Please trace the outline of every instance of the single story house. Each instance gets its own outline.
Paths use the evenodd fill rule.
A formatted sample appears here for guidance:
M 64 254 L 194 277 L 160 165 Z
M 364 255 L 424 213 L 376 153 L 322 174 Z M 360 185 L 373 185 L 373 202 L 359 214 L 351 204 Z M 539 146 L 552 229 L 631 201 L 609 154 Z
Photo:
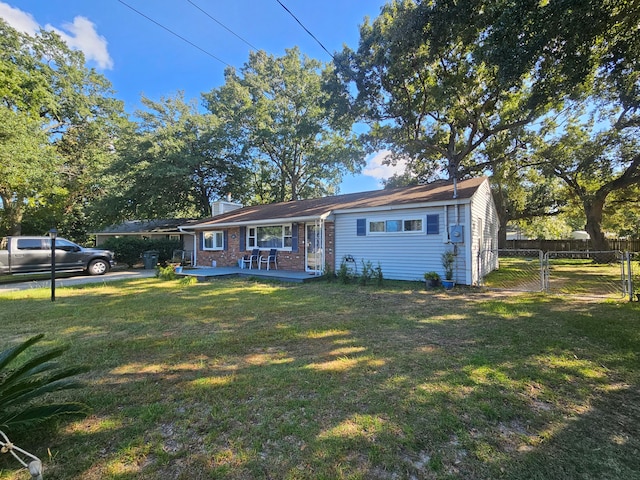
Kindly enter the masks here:
M 242 257 L 259 248 L 264 255 L 271 249 L 277 249 L 277 264 L 280 269 L 308 272 L 313 275 L 321 274 L 327 267 L 337 272 L 342 262 L 347 262 L 351 268 L 361 271 L 362 262 L 381 267 L 385 279 L 422 280 L 425 272 L 432 270 L 444 275 L 441 259 L 442 252 L 453 250 L 456 255 L 454 280 L 460 284 L 476 284 L 480 271 L 486 273 L 498 267 L 496 257 L 479 253 L 497 248 L 498 220 L 488 179 L 481 177 L 456 182 L 440 182 L 424 185 L 348 194 L 321 198 L 244 207 L 190 224 L 181 225 L 180 230 L 193 235 L 196 266 L 235 266 Z

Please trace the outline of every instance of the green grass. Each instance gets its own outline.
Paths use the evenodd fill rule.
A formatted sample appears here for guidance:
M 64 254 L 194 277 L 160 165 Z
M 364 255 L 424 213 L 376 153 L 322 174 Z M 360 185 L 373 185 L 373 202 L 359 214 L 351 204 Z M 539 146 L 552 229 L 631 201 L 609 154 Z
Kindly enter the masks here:
M 549 292 L 556 294 L 574 294 L 588 296 L 600 296 L 621 297 L 623 290 L 621 278 L 621 267 L 613 257 L 609 259 L 614 263 L 597 263 L 590 259 L 552 258 L 549 261 Z M 500 257 L 500 268 L 488 274 L 483 281 L 483 285 L 489 288 L 506 289 L 520 291 L 542 291 L 541 267 L 539 258 Z
M 86 419 L 12 438 L 16 444 L 44 458 L 46 479 L 405 479 L 493 479 L 640 478 L 640 360 L 640 304 L 611 301 L 584 302 L 534 294 L 500 296 L 471 290 L 425 291 L 422 284 L 400 283 L 382 288 L 320 283 L 297 285 L 228 280 L 188 285 L 153 278 L 58 290 L 57 302 L 51 303 L 46 289 L 0 295 L 0 348 L 42 331 L 51 345 L 70 344 L 69 359 L 92 366 L 84 377 L 88 387 L 68 394 L 92 406 L 93 414 Z M 0 456 L 0 480 L 30 478 L 9 456 Z

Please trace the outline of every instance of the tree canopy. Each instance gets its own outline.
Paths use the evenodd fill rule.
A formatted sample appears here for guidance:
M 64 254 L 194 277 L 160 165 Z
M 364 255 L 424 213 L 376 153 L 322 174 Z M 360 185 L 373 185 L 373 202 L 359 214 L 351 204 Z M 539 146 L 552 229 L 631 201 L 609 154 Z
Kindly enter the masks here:
M 210 215 L 210 206 L 212 201 L 230 194 L 236 198 L 242 198 L 244 181 L 248 173 L 241 154 L 242 146 L 236 142 L 232 132 L 227 129 L 227 120 L 218 116 L 199 112 L 196 102 L 186 102 L 180 91 L 174 96 L 156 101 L 143 97 L 142 101 L 146 109 L 137 112 L 138 122 L 130 126 L 118 143 L 119 158 L 110 171 L 119 185 L 105 201 L 105 208 L 114 210 L 113 221 L 131 218 L 204 217 Z
M 25 210 L 38 205 L 40 212 L 48 211 L 50 218 L 45 220 L 47 229 L 53 226 L 91 195 L 85 195 L 90 191 L 97 192 L 99 164 L 109 160 L 109 152 L 117 129 L 111 128 L 121 120 L 123 103 L 115 99 L 109 83 L 105 78 L 85 66 L 82 52 L 71 50 L 54 32 L 42 31 L 34 36 L 21 34 L 0 19 L 0 157 L 2 161 L 0 168 L 0 198 L 2 202 L 0 213 L 3 229 L 6 233 L 21 234 Z
M 251 53 L 248 62 L 237 72 L 232 67 L 226 70 L 224 86 L 203 95 L 207 109 L 214 115 L 230 119 L 230 127 L 237 135 L 237 141 L 244 146 L 243 153 L 252 166 L 255 201 L 262 203 L 309 198 L 335 193 L 344 173 L 358 172 L 363 164 L 363 154 L 356 137 L 351 131 L 352 122 L 336 122 L 323 87 L 322 63 L 300 54 L 298 48 L 286 50 L 285 56 L 279 58 L 261 51 Z
M 509 197 L 513 197 L 516 184 L 522 193 L 530 180 L 524 180 L 522 163 L 514 155 L 505 155 L 514 144 L 526 145 L 528 160 L 527 177 L 550 178 L 543 183 L 552 184 L 554 176 L 566 182 L 567 177 L 553 167 L 568 160 L 551 153 L 574 143 L 566 123 L 551 121 L 577 106 L 587 112 L 600 107 L 607 115 L 601 116 L 602 123 L 589 139 L 583 139 L 580 148 L 586 149 L 607 139 L 609 175 L 602 179 L 604 189 L 590 197 L 599 197 L 603 203 L 609 193 L 636 185 L 639 164 L 637 145 L 630 139 L 637 137 L 640 68 L 639 69 L 640 41 L 637 32 L 640 24 L 640 4 L 632 0 L 600 0 L 541 1 L 538 0 L 461 0 L 457 2 L 402 0 L 389 3 L 372 23 L 362 24 L 360 42 L 356 51 L 347 47 L 335 57 L 335 73 L 331 90 L 340 114 L 368 122 L 370 130 L 366 135 L 371 151 L 385 148 L 394 151 L 393 162 L 400 157 L 408 161 L 408 173 L 397 178 L 422 182 L 446 174 L 452 178 L 485 173 L 501 176 L 495 179 L 504 187 L 506 179 L 511 186 Z M 540 202 L 540 195 L 527 195 L 531 205 L 514 217 L 514 198 L 509 198 L 512 207 L 501 209 L 514 219 L 523 214 L 548 214 L 560 211 L 559 202 Z M 600 201 L 583 201 L 587 228 L 596 240 L 603 239 L 597 210 L 603 210 Z M 596 175 L 605 175 L 604 157 L 591 158 L 602 167 Z M 578 195 L 577 189 L 566 189 L 571 195 Z M 502 143 L 502 151 L 495 150 Z

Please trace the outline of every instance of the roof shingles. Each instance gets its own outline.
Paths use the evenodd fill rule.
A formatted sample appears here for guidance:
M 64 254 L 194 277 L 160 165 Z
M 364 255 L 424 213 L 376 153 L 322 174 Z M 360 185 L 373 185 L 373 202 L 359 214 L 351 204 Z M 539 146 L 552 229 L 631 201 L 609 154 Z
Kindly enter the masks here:
M 197 229 L 217 225 L 235 223 L 242 224 L 273 219 L 288 219 L 320 217 L 336 210 L 346 210 L 421 203 L 453 201 L 453 182 L 439 182 L 432 184 L 356 193 L 327 197 L 262 205 L 249 206 L 209 218 L 188 227 Z M 479 177 L 457 182 L 457 200 L 470 199 L 486 177 Z

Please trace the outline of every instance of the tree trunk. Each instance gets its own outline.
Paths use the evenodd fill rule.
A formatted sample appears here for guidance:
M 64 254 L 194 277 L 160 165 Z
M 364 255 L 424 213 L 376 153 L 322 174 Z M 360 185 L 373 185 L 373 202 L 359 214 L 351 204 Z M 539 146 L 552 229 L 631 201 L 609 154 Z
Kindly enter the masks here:
M 583 207 L 587 221 L 586 222 L 585 229 L 590 236 L 591 240 L 592 249 L 596 251 L 605 251 L 609 248 L 604 234 L 602 231 L 601 226 L 603 210 L 605 199 L 598 196 L 595 199 L 583 200 Z
M 4 195 L 1 196 L 4 213 L 4 215 L 8 229 L 8 235 L 14 236 L 18 236 L 22 234 L 21 225 L 23 214 L 23 209 L 24 201 L 21 197 L 11 201 Z
M 494 204 L 495 204 L 499 221 L 498 240 L 498 249 L 505 249 L 507 246 L 507 226 L 510 219 L 505 200 L 504 196 L 501 191 L 494 190 L 492 193 L 494 200 Z

